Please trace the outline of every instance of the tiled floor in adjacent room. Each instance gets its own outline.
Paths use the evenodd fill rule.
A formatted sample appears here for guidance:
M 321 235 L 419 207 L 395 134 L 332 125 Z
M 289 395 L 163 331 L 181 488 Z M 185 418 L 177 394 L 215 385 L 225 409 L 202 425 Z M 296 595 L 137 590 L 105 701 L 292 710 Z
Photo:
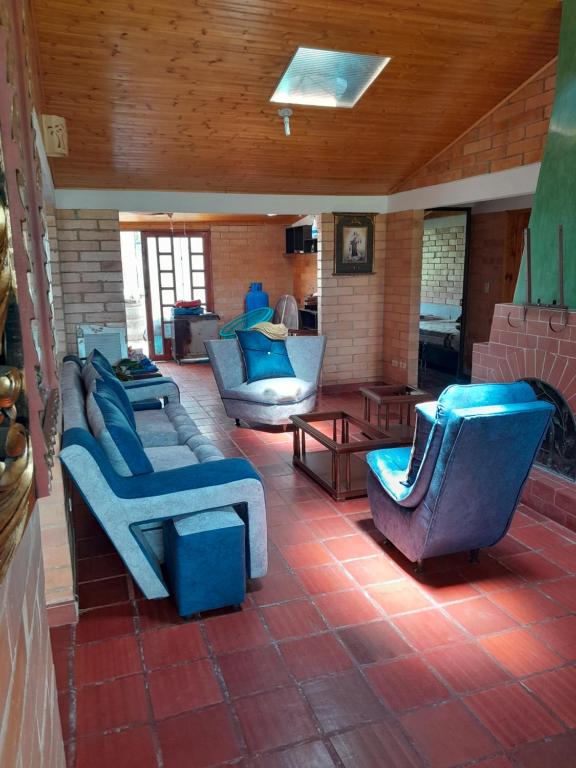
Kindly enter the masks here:
M 143 600 L 109 542 L 86 512 L 76 514 L 76 549 L 81 615 L 77 627 L 52 630 L 52 636 L 69 768 L 199 768 L 228 765 L 244 768 L 447 768 L 469 764 L 486 768 L 567 768 L 576 764 L 576 535 L 520 507 L 508 536 L 492 550 L 482 552 L 479 565 L 469 565 L 464 555 L 428 561 L 426 575 L 416 578 L 411 565 L 391 547 L 383 547 L 372 523 L 366 498 L 338 504 L 291 466 L 292 436 L 237 429 L 224 415 L 208 365 L 164 365 L 163 370 L 180 382 L 183 401 L 196 421 L 229 456 L 245 455 L 257 466 L 266 484 L 270 548 L 270 574 L 252 586 L 241 612 L 222 612 L 188 623 L 181 621 L 170 601 Z M 325 398 L 324 404 L 362 411 L 359 397 Z

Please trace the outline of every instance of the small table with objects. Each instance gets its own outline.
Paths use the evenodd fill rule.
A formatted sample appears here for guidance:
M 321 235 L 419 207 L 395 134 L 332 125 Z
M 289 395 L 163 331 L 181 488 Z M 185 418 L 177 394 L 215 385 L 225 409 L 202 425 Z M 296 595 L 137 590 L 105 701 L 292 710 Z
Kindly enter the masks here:
M 375 404 L 376 416 L 376 426 L 398 437 L 412 440 L 414 426 L 413 419 L 414 407 L 419 403 L 429 401 L 433 399 L 430 394 L 420 389 L 404 385 L 388 385 L 368 386 L 362 387 L 358 390 L 364 397 L 364 420 L 370 424 L 372 415 L 372 404 Z M 397 423 L 390 423 L 394 419 Z
M 339 501 L 366 495 L 367 464 L 363 455 L 367 452 L 381 448 L 403 446 L 412 444 L 412 434 L 393 435 L 391 431 L 383 430 L 361 419 L 342 411 L 316 412 L 290 417 L 294 426 L 293 439 L 293 464 L 302 470 Z M 316 442 L 312 445 L 306 443 L 306 436 Z

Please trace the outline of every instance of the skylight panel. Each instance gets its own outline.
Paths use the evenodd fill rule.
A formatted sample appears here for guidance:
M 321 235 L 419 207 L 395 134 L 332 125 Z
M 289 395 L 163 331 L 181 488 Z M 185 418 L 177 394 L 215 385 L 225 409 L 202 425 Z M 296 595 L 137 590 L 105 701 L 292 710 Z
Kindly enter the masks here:
M 390 61 L 390 57 L 299 47 L 283 75 L 270 101 L 278 103 L 325 107 L 338 107 L 349 108 L 353 107 Z

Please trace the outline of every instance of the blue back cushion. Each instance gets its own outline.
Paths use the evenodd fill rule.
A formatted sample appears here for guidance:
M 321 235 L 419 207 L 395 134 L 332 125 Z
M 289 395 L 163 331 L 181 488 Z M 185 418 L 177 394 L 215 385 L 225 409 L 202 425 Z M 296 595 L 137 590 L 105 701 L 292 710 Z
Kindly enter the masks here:
M 94 368 L 101 377 L 101 379 L 96 379 L 96 390 L 100 393 L 106 393 L 115 400 L 134 429 L 136 429 L 136 425 L 133 408 L 124 387 L 115 375 L 111 375 L 106 368 L 100 365 L 97 361 L 93 361 L 92 364 Z
M 106 428 L 124 461 L 133 475 L 147 474 L 153 472 L 153 468 L 145 452 L 140 438 L 113 397 L 104 391 L 93 393 L 96 404 L 101 412 Z
M 246 370 L 247 382 L 251 383 L 255 381 L 272 378 L 289 377 L 296 377 L 287 352 L 285 341 L 270 339 L 258 331 L 236 331 L 237 338 L 242 352 Z
M 461 385 L 451 385 L 444 390 L 438 399 L 437 418 L 442 419 L 451 409 L 472 408 L 486 406 L 500 405 L 531 402 L 535 401 L 536 397 L 530 385 L 522 381 L 508 383 L 493 383 Z
M 114 369 L 108 358 L 104 355 L 95 347 L 87 358 L 88 362 L 97 363 L 100 367 L 105 369 L 111 376 L 116 376 Z

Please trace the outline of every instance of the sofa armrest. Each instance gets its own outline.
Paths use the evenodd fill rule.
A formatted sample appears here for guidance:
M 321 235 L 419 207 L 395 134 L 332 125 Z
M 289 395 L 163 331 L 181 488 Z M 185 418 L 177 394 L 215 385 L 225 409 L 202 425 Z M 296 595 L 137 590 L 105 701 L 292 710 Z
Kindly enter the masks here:
M 169 402 L 180 402 L 180 392 L 177 385 L 171 378 L 165 377 L 123 382 L 122 383 L 131 403 L 158 398 L 165 398 Z

